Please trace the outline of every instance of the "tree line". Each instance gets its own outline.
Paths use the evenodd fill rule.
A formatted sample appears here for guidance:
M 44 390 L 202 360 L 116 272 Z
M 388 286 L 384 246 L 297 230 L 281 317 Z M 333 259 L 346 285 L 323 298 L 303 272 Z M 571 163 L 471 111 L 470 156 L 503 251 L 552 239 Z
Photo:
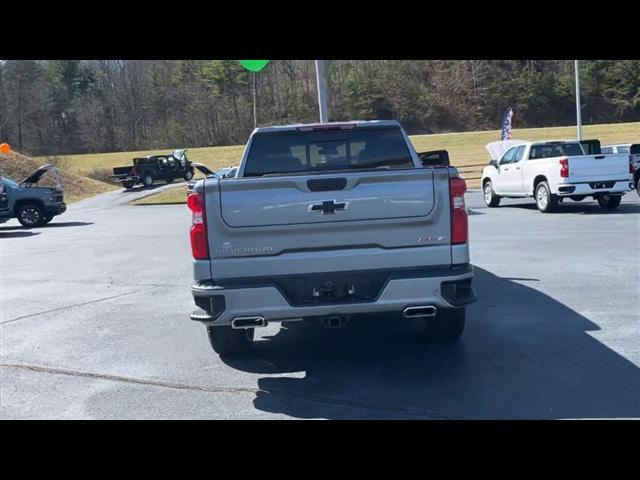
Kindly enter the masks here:
M 0 140 L 30 155 L 47 155 L 238 144 L 245 142 L 253 127 L 253 73 L 247 71 L 235 60 L 0 60 Z M 327 61 L 330 120 L 369 119 L 397 119 L 412 133 L 433 133 L 500 128 L 502 114 L 509 105 L 514 109 L 514 128 L 570 125 L 575 123 L 574 61 L 546 60 L 434 60 L 416 61 L 382 60 L 339 61 Z M 640 121 L 640 60 L 592 60 L 581 62 L 582 119 L 585 124 Z M 258 125 L 317 121 L 318 115 L 314 61 L 274 60 L 256 76 Z

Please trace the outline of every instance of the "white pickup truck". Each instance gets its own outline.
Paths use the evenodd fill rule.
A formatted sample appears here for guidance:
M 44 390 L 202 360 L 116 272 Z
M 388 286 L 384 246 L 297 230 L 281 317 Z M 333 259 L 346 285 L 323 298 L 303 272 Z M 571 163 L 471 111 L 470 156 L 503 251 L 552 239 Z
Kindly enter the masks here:
M 507 142 L 494 142 L 487 145 L 487 149 L 493 158 L 488 166 L 483 169 L 482 182 L 485 203 L 489 207 L 497 207 L 502 197 L 514 198 L 534 197 L 539 211 L 547 213 L 556 210 L 558 203 L 566 196 L 577 202 L 591 195 L 603 209 L 610 210 L 617 208 L 623 195 L 633 188 L 633 168 L 628 154 L 609 154 L 585 155 L 581 144 L 576 141 L 553 141 L 531 142 L 512 140 Z

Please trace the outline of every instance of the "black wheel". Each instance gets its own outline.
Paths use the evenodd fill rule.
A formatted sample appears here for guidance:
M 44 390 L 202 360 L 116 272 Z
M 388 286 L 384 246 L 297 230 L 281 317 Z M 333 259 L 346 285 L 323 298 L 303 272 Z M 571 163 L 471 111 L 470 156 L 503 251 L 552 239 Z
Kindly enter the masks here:
M 557 209 L 558 203 L 558 196 L 551 193 L 548 183 L 544 181 L 538 184 L 536 188 L 535 193 L 536 204 L 539 211 L 545 213 L 549 213 L 553 212 Z
M 174 176 L 171 174 L 167 174 L 164 178 L 165 182 L 168 184 L 172 183 L 174 180 Z
M 143 177 L 143 185 L 146 187 L 150 187 L 152 186 L 154 182 L 154 178 L 152 174 L 148 172 L 146 172 Z
M 495 207 L 499 206 L 500 200 L 502 198 L 495 194 L 491 181 L 487 181 L 483 188 L 484 200 L 487 207 Z
M 455 308 L 453 309 L 446 309 L 440 310 L 437 316 L 428 319 L 426 334 L 428 340 L 440 343 L 452 343 L 458 340 L 464 331 L 466 320 L 466 308 Z
M 248 353 L 252 344 L 254 336 L 254 329 L 233 329 L 229 326 L 207 326 L 207 332 L 210 343 L 213 349 L 218 355 L 230 357 L 235 356 L 241 356 Z
M 620 205 L 622 196 L 620 195 L 613 195 L 603 194 L 596 197 L 597 201 L 602 208 L 606 210 L 614 210 Z
M 183 177 L 185 181 L 190 181 L 193 177 L 193 171 L 189 170 L 184 174 L 184 177 Z
M 575 195 L 568 197 L 572 200 L 578 202 L 584 200 L 586 197 L 586 195 Z
M 24 227 L 29 228 L 37 227 L 43 225 L 44 219 L 44 215 L 42 209 L 37 205 L 31 204 L 27 204 L 20 207 L 17 212 L 16 216 L 18 220 Z
M 134 182 L 132 181 L 124 181 L 126 182 L 122 182 L 122 186 L 126 189 L 130 189 L 134 186 Z

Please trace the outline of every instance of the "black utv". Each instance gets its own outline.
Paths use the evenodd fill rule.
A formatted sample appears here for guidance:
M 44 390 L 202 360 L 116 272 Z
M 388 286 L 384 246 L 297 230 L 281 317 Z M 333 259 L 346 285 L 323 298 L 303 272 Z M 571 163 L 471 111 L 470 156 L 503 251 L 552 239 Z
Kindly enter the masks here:
M 114 167 L 113 174 L 109 178 L 122 184 L 124 188 L 130 189 L 135 185 L 141 184 L 147 187 L 151 187 L 157 180 L 162 180 L 167 183 L 171 183 L 178 178 L 182 178 L 189 182 L 194 176 L 194 168 L 192 164 L 188 159 L 186 155 L 186 149 L 178 149 L 167 155 L 155 155 L 142 158 L 133 158 L 133 166 L 121 167 Z

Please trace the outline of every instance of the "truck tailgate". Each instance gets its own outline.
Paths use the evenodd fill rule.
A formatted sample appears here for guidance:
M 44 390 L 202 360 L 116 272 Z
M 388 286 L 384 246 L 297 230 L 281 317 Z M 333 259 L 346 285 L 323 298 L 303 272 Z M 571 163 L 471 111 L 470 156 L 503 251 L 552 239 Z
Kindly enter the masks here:
M 449 187 L 449 173 L 447 168 L 418 168 L 408 170 L 361 172 L 268 178 L 210 179 L 205 180 L 205 197 L 209 234 L 212 278 L 263 276 L 314 271 L 352 271 L 381 268 L 403 268 L 411 266 L 451 265 Z
M 621 154 L 602 154 L 600 155 L 595 155 L 573 156 L 569 157 L 569 181 L 608 180 L 619 180 L 628 178 L 629 172 L 629 156 Z
M 335 175 L 302 176 L 250 179 L 243 179 L 221 182 L 221 212 L 225 223 L 231 227 L 251 227 L 342 222 L 408 217 L 427 217 L 434 207 L 433 172 L 427 168 L 391 172 L 346 173 Z

